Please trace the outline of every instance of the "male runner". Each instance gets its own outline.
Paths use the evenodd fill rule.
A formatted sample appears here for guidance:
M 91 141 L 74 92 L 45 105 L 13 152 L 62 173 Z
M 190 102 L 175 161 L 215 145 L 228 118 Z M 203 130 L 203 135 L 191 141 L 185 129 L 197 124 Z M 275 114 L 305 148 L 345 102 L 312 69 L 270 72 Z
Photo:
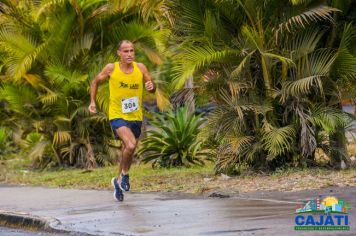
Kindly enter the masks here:
M 122 142 L 122 157 L 119 168 L 118 177 L 114 177 L 111 182 L 114 188 L 114 198 L 118 201 L 123 201 L 124 198 L 123 191 L 129 191 L 130 187 L 128 173 L 131 165 L 134 152 L 137 145 L 138 139 L 141 133 L 141 128 L 143 117 L 142 97 L 143 93 L 143 83 L 147 91 L 151 92 L 155 92 L 155 85 L 145 65 L 134 61 L 135 57 L 134 47 L 133 43 L 127 40 L 123 40 L 118 45 L 117 55 L 121 61 L 107 64 L 99 74 L 95 78 L 92 82 L 90 88 L 90 104 L 88 108 L 91 113 L 96 113 L 96 104 L 95 102 L 98 84 L 109 77 L 110 100 L 109 105 L 109 119 L 116 138 L 119 138 Z

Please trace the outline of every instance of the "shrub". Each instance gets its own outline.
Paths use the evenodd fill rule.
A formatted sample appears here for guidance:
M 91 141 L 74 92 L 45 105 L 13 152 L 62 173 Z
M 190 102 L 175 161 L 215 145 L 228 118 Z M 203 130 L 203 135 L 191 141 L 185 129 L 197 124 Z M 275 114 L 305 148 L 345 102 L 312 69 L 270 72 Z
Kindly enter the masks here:
M 138 151 L 138 156 L 143 156 L 142 161 L 145 163 L 153 161 L 152 165 L 154 168 L 157 164 L 162 167 L 185 166 L 195 165 L 198 164 L 203 165 L 205 160 L 210 160 L 210 150 L 202 146 L 203 142 L 196 137 L 199 132 L 199 128 L 205 122 L 201 115 L 189 114 L 186 107 L 181 107 L 175 113 L 172 110 L 162 114 L 156 114 L 154 119 L 151 123 L 153 129 L 147 130 L 147 137 L 143 139 L 140 147 Z

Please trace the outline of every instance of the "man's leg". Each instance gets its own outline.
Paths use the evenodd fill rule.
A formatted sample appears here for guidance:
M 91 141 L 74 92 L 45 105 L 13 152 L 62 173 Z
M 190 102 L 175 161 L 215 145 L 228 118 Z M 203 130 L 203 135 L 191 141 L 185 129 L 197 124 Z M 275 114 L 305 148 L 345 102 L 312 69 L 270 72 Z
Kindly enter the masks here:
M 137 141 L 132 131 L 127 127 L 123 126 L 117 129 L 116 130 L 117 134 L 121 140 L 122 142 L 122 156 L 119 168 L 118 178 L 120 184 L 122 175 L 120 174 L 128 176 L 128 174 L 132 161 L 133 156 L 137 143 Z M 123 188 L 127 191 L 129 189 L 129 185 Z
M 111 181 L 111 183 L 114 188 L 114 199 L 118 201 L 122 201 L 124 200 L 124 196 L 123 191 L 120 187 L 119 183 L 119 179 L 117 177 L 113 177 Z M 122 157 L 122 153 L 120 153 L 123 149 L 123 143 L 121 143 L 121 150 L 117 150 L 118 160 L 117 160 L 119 167 L 120 167 L 119 172 L 120 174 L 121 172 L 121 165 L 119 165 L 122 161 L 120 160 L 124 159 Z
M 133 155 L 132 153 L 131 160 L 129 162 L 128 167 L 128 171 L 124 174 L 128 173 L 131 167 L 131 165 L 133 161 Z M 134 139 L 136 140 L 136 143 L 135 150 L 137 146 L 139 140 L 138 139 Z M 118 173 L 122 173 L 122 168 L 121 167 L 119 171 L 121 171 Z
M 117 158 L 118 156 L 117 160 L 117 164 L 119 167 L 119 173 L 121 173 L 122 169 L 122 167 L 120 163 L 121 163 L 123 158 L 122 159 L 124 147 L 123 146 L 123 142 L 121 142 L 121 146 L 120 149 L 117 150 Z

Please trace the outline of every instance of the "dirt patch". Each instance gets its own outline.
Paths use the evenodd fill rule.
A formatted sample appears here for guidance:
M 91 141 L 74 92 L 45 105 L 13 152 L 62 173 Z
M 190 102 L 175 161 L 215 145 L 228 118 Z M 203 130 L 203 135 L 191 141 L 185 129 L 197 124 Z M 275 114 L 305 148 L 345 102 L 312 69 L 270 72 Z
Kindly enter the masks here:
M 351 169 L 344 171 L 331 171 L 319 169 L 309 169 L 311 170 L 300 171 L 296 171 L 293 173 L 284 173 L 269 175 L 257 175 L 241 177 L 234 177 L 228 178 L 219 176 L 203 181 L 202 185 L 200 189 L 201 193 L 205 193 L 216 192 L 230 195 L 234 195 L 238 193 L 242 193 L 258 191 L 273 191 L 294 192 L 303 190 L 318 189 L 328 187 L 335 187 L 356 186 L 356 169 Z

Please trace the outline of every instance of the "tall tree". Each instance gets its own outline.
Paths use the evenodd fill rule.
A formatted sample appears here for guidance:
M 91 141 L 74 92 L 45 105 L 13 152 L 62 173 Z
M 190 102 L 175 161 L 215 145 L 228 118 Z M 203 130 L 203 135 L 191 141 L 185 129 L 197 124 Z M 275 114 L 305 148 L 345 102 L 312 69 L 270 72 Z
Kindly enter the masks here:
M 251 0 L 213 0 L 199 1 L 174 0 L 166 2 L 172 29 L 172 40 L 176 43 L 172 47 L 177 50 L 176 85 L 181 87 L 186 79 L 193 75 L 198 79 L 202 75 L 209 78 L 206 89 L 219 107 L 210 117 L 207 133 L 216 139 L 218 143 L 217 170 L 222 171 L 240 171 L 250 167 L 259 168 L 276 168 L 283 165 L 315 165 L 315 151 L 320 148 L 331 156 L 330 165 L 340 164 L 340 159 L 346 159 L 341 146 L 333 140 L 343 138 L 344 134 L 340 128 L 345 127 L 351 120 L 336 105 L 340 100 L 338 83 L 342 80 L 355 81 L 355 59 L 351 49 L 355 37 L 352 25 L 337 21 L 335 15 L 343 15 L 335 5 L 337 1 L 330 2 L 313 0 L 304 1 L 288 1 L 268 0 L 263 2 Z M 341 37 L 328 33 L 336 27 Z
M 94 167 L 98 162 L 102 164 L 113 161 L 111 148 L 113 141 L 111 131 L 107 124 L 107 117 L 105 113 L 108 102 L 108 89 L 105 85 L 99 92 L 98 101 L 103 112 L 91 117 L 86 109 L 89 97 L 87 92 L 90 81 L 101 69 L 107 63 L 116 60 L 116 44 L 123 39 L 128 39 L 136 43 L 139 56 L 144 60 L 149 60 L 156 64 L 161 63 L 161 57 L 157 49 L 162 36 L 155 21 L 141 17 L 141 6 L 139 1 L 86 0 L 66 1 L 45 0 L 41 1 L 17 1 L 5 0 L 0 3 L 0 52 L 2 56 L 0 60 L 0 66 L 2 74 L 1 89 L 1 99 L 12 114 L 13 121 L 18 132 L 22 138 L 21 144 L 35 160 L 36 164 L 44 166 L 50 163 Z

